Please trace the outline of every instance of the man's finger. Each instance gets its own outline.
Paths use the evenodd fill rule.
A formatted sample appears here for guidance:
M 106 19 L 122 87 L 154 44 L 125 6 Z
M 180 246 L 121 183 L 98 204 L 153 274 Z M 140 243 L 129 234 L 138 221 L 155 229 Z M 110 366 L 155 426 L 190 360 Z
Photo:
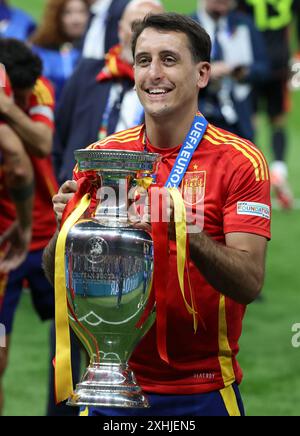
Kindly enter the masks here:
M 78 187 L 76 181 L 72 180 L 68 180 L 70 181 L 66 181 L 61 187 L 60 186 L 59 193 L 65 193 L 63 194 L 70 193 L 76 193 Z
M 74 194 L 75 193 L 59 193 L 54 196 L 52 200 L 54 204 L 63 204 L 65 205 L 69 200 L 73 198 Z
M 65 205 L 58 205 L 53 208 L 55 213 L 55 214 L 60 215 L 58 214 L 62 215 L 64 211 L 65 207 Z

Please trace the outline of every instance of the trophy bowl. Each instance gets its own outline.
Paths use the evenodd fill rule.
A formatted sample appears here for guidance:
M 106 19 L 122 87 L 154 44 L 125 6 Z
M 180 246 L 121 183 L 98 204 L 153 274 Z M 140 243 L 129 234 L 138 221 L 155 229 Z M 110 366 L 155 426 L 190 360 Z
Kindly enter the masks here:
M 93 182 L 104 194 L 97 194 L 97 203 L 94 208 L 90 208 L 70 230 L 67 236 L 65 254 L 66 282 L 70 325 L 88 353 L 90 362 L 81 381 L 76 387 L 75 394 L 67 401 L 70 406 L 87 406 L 135 408 L 150 407 L 128 364 L 129 359 L 137 344 L 153 325 L 155 318 L 155 309 L 154 304 L 142 326 L 138 325 L 148 303 L 151 292 L 153 273 L 153 243 L 150 234 L 144 230 L 135 228 L 128 219 L 129 193 L 134 186 L 138 178 L 151 176 L 156 170 L 160 155 L 150 153 L 113 150 L 78 150 L 75 155 L 80 171 L 86 171 L 93 176 Z

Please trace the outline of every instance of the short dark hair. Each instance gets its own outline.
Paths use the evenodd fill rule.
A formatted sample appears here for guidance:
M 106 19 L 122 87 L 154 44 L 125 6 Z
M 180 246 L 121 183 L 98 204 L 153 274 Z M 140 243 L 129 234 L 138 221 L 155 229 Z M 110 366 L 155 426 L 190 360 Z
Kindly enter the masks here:
M 42 73 L 42 63 L 40 58 L 35 54 L 32 51 L 27 45 L 20 41 L 12 38 L 2 39 L 0 37 L 0 62 L 5 66 L 6 72 L 11 82 L 13 88 L 20 89 L 26 89 L 31 88 L 35 85 L 36 81 Z
M 137 41 L 142 32 L 147 28 L 153 28 L 159 31 L 168 31 L 181 32 L 187 35 L 190 45 L 190 50 L 194 60 L 197 63 L 201 61 L 205 61 L 210 62 L 212 45 L 210 37 L 204 29 L 196 21 L 189 17 L 175 13 L 164 13 L 160 14 L 149 14 L 142 20 L 135 21 L 132 25 L 132 29 L 133 33 L 132 38 L 132 52 L 134 57 L 135 55 Z

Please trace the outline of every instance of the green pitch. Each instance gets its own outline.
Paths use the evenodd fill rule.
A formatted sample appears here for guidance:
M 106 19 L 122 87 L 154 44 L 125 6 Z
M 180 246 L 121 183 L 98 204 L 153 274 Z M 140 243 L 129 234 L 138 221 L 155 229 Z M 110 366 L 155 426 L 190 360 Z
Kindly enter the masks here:
M 300 282 L 299 266 L 300 212 L 296 210 L 289 213 L 275 211 L 273 215 L 273 238 L 269 248 L 266 281 L 263 294 L 264 300 L 253 304 L 249 307 L 245 320 L 239 359 L 244 371 L 244 379 L 241 389 L 248 415 L 299 415 L 300 385 L 299 369 L 300 349 L 292 348 L 292 325 L 300 322 L 299 300 Z M 45 411 L 47 384 L 48 336 L 49 325 L 41 324 L 32 309 L 29 294 L 24 294 L 17 314 L 12 342 L 10 365 L 5 378 L 6 401 L 4 415 L 43 415 Z M 293 109 L 289 117 L 289 128 L 290 146 L 289 161 L 291 181 L 296 197 L 300 199 L 300 151 L 299 147 L 300 131 L 299 115 L 300 103 L 300 91 L 292 93 Z M 183 12 L 191 12 L 197 1 L 191 0 L 165 0 L 168 9 Z M 259 125 L 259 137 L 257 143 L 269 157 L 269 140 L 265 119 L 261 117 Z M 31 0 L 27 1 L 15 0 L 13 4 L 21 6 L 38 18 L 41 14 L 42 0 Z
M 16 6 L 20 7 L 29 12 L 33 16 L 37 19 L 41 17 L 44 0 L 27 0 L 25 3 L 24 0 L 11 0 L 10 3 Z M 184 0 L 186 1 L 178 0 L 163 0 L 163 3 L 168 11 L 174 11 L 184 13 L 189 13 L 193 11 L 195 7 L 196 1 L 192 0 Z

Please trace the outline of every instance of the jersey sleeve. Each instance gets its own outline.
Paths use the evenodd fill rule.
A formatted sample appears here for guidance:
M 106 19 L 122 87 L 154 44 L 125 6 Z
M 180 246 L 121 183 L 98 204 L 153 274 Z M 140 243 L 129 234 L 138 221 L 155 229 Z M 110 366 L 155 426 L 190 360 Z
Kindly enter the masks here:
M 236 232 L 251 233 L 271 239 L 271 206 L 269 172 L 266 164 L 264 177 L 260 177 L 254 170 L 253 165 L 249 160 L 244 159 L 234 173 L 228 189 L 227 196 L 223 209 L 224 229 L 225 234 Z
M 52 129 L 54 129 L 54 113 L 55 103 L 54 90 L 52 86 L 48 80 L 42 77 L 37 80 L 30 101 L 30 106 L 28 112 L 29 116 L 33 121 L 40 122 L 44 123 Z

